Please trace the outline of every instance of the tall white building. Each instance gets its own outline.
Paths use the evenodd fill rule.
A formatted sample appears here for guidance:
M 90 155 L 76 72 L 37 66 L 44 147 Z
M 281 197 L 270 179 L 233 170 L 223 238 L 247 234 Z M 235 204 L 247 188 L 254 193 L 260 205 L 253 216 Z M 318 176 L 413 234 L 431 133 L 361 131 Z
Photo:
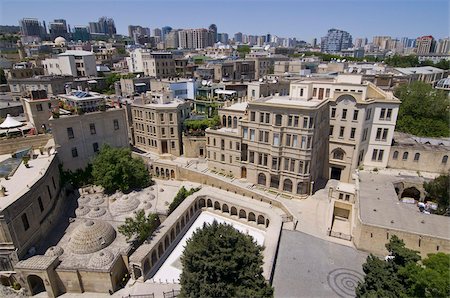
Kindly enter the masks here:
M 81 77 L 96 76 L 97 74 L 95 57 L 94 53 L 86 51 L 78 50 L 69 50 L 65 52 L 58 55 L 57 57 L 45 59 L 42 63 L 44 67 L 44 70 L 47 75 L 70 75 L 76 77 Z
M 213 46 L 214 42 L 214 32 L 207 29 L 202 28 L 200 29 L 187 29 L 178 31 L 179 43 L 179 47 L 186 49 L 200 49 L 208 47 Z

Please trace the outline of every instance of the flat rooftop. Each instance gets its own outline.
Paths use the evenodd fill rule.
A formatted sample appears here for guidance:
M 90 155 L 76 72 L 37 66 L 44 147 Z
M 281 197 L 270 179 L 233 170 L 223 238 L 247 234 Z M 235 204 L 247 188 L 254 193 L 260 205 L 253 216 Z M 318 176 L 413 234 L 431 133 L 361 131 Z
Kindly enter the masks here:
M 364 172 L 359 172 L 359 181 L 359 209 L 361 221 L 365 224 L 373 225 L 385 228 L 399 230 L 415 234 L 432 236 L 450 240 L 450 217 L 430 214 L 428 215 L 420 212 L 418 208 L 414 205 L 400 202 L 396 193 L 393 183 L 402 181 L 401 177 Z
M 239 103 L 236 103 L 231 105 L 227 107 L 224 107 L 223 110 L 227 110 L 240 111 L 244 112 L 247 108 L 248 106 L 248 102 L 243 102 Z
M 289 96 L 269 96 L 269 97 L 258 99 L 252 102 L 253 103 L 262 103 L 278 105 L 290 106 L 301 107 L 310 108 L 314 108 L 319 106 L 325 102 L 325 100 L 317 100 L 313 99 L 309 100 L 291 97 Z

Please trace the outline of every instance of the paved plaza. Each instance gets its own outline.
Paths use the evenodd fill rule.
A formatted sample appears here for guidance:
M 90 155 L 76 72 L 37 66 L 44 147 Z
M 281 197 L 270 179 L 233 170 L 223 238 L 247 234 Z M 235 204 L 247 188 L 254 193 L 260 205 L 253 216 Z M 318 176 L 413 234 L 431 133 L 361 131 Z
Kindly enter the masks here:
M 296 231 L 283 230 L 282 232 L 276 266 L 273 280 L 273 284 L 275 291 L 273 296 L 286 298 L 293 297 L 354 297 L 354 290 L 359 280 L 363 279 L 362 265 L 365 261 L 367 254 L 354 249 L 354 248 L 330 242 Z

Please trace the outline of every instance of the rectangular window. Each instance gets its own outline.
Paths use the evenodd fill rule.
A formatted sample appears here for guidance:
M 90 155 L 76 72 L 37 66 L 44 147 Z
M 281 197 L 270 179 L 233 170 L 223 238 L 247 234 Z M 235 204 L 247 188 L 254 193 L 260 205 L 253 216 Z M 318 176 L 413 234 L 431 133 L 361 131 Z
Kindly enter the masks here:
M 78 157 L 78 155 L 77 148 L 75 147 L 71 149 L 72 155 L 73 158 Z
M 275 117 L 275 125 L 277 126 L 281 126 L 282 124 L 282 115 L 278 114 L 276 114 Z
M 378 161 L 382 161 L 383 160 L 384 150 L 379 150 L 378 159 Z
M 240 143 L 238 142 L 236 142 L 236 150 L 239 151 L 240 149 Z
M 303 174 L 304 168 L 303 170 L 304 165 L 303 161 L 299 161 L 298 173 Z
M 43 111 L 42 104 L 38 104 L 36 105 L 37 111 Z
M 278 133 L 274 133 L 273 136 L 273 145 L 275 146 L 279 146 L 280 144 L 280 134 Z
M 289 158 L 284 158 L 284 170 L 287 171 L 289 170 Z
M 306 146 L 307 140 L 306 136 L 302 136 L 301 139 L 301 147 L 302 149 L 306 149 Z
M 68 137 L 69 139 L 73 139 L 74 138 L 74 134 L 73 129 L 72 127 L 68 127 L 67 130 Z
M 170 129 L 170 134 L 173 135 L 174 135 L 174 129 L 172 126 Z
M 388 130 L 386 127 L 384 130 L 383 128 L 382 140 L 385 141 L 387 140 Z
M 314 124 L 314 117 L 310 117 L 309 120 L 309 129 L 312 129 Z
M 291 127 L 292 127 L 293 123 L 293 116 L 289 115 L 288 118 L 288 126 Z
M 317 88 L 313 88 L 313 97 L 316 97 L 317 95 Z
M 292 138 L 292 147 L 297 147 L 298 145 L 298 137 L 297 135 L 293 135 Z
M 265 123 L 270 123 L 270 113 L 266 113 L 265 116 Z
M 248 128 L 244 127 L 243 130 L 243 137 L 244 139 L 248 139 Z
M 333 125 L 330 125 L 329 134 L 331 137 L 333 135 L 334 127 Z
M 336 114 L 336 109 L 334 106 L 331 110 L 331 118 L 335 118 Z
M 290 162 L 290 171 L 293 172 L 295 171 L 295 159 L 291 159 Z
M 272 157 L 272 168 L 273 170 L 277 170 L 278 168 L 278 158 L 276 157 Z
M 114 130 L 119 130 L 119 122 L 116 118 L 114 121 L 113 119 Z
M 391 120 L 392 113 L 392 109 L 388 109 L 386 115 L 386 120 Z
M 342 138 L 344 137 L 345 127 L 340 127 L 339 137 Z
M 175 141 L 171 141 L 171 149 L 175 149 L 176 147 Z
M 378 149 L 374 149 L 373 152 L 372 157 L 372 161 L 376 161 L 378 153 Z
M 264 123 L 264 117 L 265 113 L 260 112 L 260 121 L 258 122 L 263 123 Z
M 225 160 L 225 155 L 223 154 L 221 154 L 221 161 L 224 162 Z
M 160 115 L 160 121 L 163 122 L 164 122 L 164 115 L 162 112 Z
M 298 127 L 299 125 L 299 116 L 294 116 L 294 127 Z
M 250 129 L 250 141 L 255 141 L 255 130 L 254 129 Z
M 291 135 L 289 134 L 286 135 L 285 143 L 287 143 L 284 145 L 288 146 L 291 146 Z
M 342 116 L 342 120 L 346 120 L 347 114 L 347 109 L 343 109 Z
M 303 128 L 308 128 L 308 117 L 303 117 Z
M 377 131 L 375 140 L 376 139 L 378 141 L 380 141 L 381 140 L 382 128 L 378 128 Z
M 267 154 L 263 154 L 263 165 L 266 166 L 268 165 L 268 155 Z
M 252 111 L 250 114 L 250 121 L 254 122 L 255 121 L 256 113 L 257 112 Z
M 221 141 L 221 150 L 225 150 L 225 142 L 222 138 Z
M 300 97 L 302 97 L 304 93 L 304 89 L 302 87 L 300 90 Z
M 93 149 L 94 153 L 97 153 L 99 150 L 99 146 L 97 142 L 95 143 L 93 143 Z
M 359 110 L 354 110 L 353 116 L 353 120 L 355 121 L 359 120 L 358 119 Z
M 354 139 L 355 138 L 356 128 L 351 128 L 351 130 L 350 139 Z
M 362 141 L 365 141 L 367 138 L 368 132 L 368 128 L 365 128 L 363 131 Z
M 330 97 L 330 88 L 327 88 L 326 90 L 325 97 L 328 98 Z
M 90 126 L 90 133 L 91 135 L 95 135 L 96 134 L 96 130 L 95 125 L 96 124 L 92 123 L 88 126 Z
M 250 163 L 254 163 L 254 157 L 255 153 L 253 151 L 249 151 L 249 161 Z
M 365 118 L 366 122 L 368 119 L 369 121 L 371 117 L 371 113 L 372 109 L 370 107 L 367 111 L 366 116 L 366 120 Z
M 26 213 L 23 213 L 21 217 L 23 226 L 25 231 L 27 231 L 29 228 L 30 227 L 28 219 Z
M 169 121 L 172 122 L 173 122 L 173 113 L 169 113 Z
M 385 119 L 386 109 L 384 108 L 382 108 L 380 112 L 380 118 L 378 119 L 383 120 Z

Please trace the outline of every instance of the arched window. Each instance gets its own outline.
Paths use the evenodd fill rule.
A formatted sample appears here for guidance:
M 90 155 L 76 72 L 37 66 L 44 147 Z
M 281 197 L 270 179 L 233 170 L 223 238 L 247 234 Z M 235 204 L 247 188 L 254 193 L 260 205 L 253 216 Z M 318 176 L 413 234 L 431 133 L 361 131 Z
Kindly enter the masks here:
M 285 179 L 283 185 L 283 190 L 285 191 L 292 192 L 292 181 L 289 179 Z
M 398 159 L 399 152 L 398 151 L 394 151 L 393 155 L 393 159 L 396 160 Z
M 342 160 L 344 159 L 344 156 L 345 152 L 341 149 L 338 148 L 333 151 L 333 159 Z
M 232 126 L 232 117 L 230 116 L 228 116 L 228 123 L 227 127 L 231 128 Z
M 233 117 L 233 127 L 234 129 L 237 128 L 237 117 L 235 117 L 237 116 Z
M 226 127 L 226 122 L 227 120 L 225 115 L 223 115 L 222 120 L 222 126 Z
M 297 194 L 307 194 L 308 189 L 306 188 L 308 188 L 308 184 L 305 182 L 299 182 L 297 186 Z
M 401 159 L 406 160 L 408 159 L 409 152 L 408 154 L 408 152 L 404 152 L 403 154 L 403 158 Z
M 448 159 L 448 155 L 444 155 L 442 159 L 442 163 L 445 164 L 447 163 Z
M 263 185 L 265 186 L 266 184 L 266 175 L 262 173 L 259 173 L 258 178 L 258 184 Z
M 415 153 L 414 160 L 415 161 L 419 161 L 420 157 L 420 153 Z

